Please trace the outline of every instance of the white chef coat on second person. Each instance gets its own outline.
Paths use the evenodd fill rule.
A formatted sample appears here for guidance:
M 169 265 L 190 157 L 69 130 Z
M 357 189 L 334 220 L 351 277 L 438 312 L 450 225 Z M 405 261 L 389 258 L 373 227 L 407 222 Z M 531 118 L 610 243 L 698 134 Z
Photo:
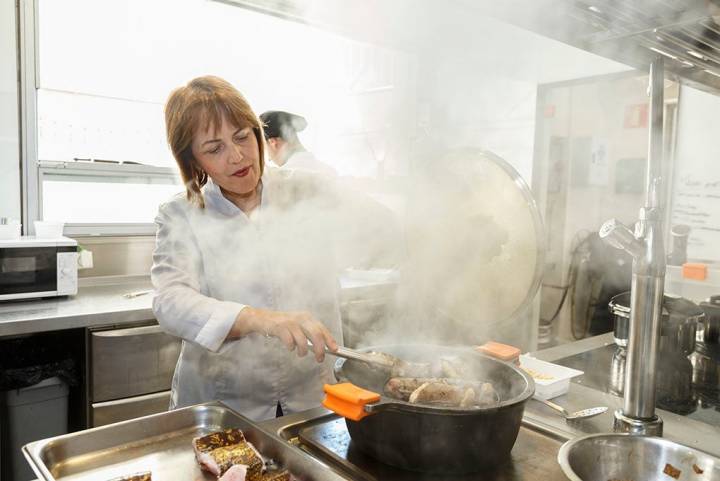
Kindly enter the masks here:
M 334 168 L 320 161 L 309 151 L 299 151 L 292 154 L 281 168 L 293 170 L 297 170 L 313 172 L 328 176 L 336 176 L 337 174 Z
M 173 377 L 171 409 L 219 399 L 255 421 L 274 417 L 278 400 L 286 414 L 318 406 L 323 396 L 322 383 L 332 382 L 332 357 L 328 355 L 324 363 L 317 363 L 312 352 L 301 359 L 277 338 L 254 333 L 237 340 L 225 341 L 238 313 L 246 305 L 258 308 L 308 311 L 325 324 L 338 342 L 343 344 L 338 300 L 339 286 L 332 235 L 337 209 L 327 209 L 333 203 L 316 184 L 304 182 L 302 174 L 266 166 L 262 179 L 261 204 L 249 217 L 223 196 L 218 186 L 211 181 L 203 188 L 205 208 L 201 209 L 181 195 L 161 206 L 156 220 L 158 230 L 151 274 L 156 293 L 152 307 L 160 324 L 167 332 L 184 339 L 181 354 Z

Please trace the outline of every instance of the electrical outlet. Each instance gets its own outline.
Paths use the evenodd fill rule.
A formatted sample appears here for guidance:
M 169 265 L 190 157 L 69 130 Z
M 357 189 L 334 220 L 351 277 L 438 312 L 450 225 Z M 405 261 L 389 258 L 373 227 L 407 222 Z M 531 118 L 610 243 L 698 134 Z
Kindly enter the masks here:
M 83 249 L 79 252 L 78 261 L 78 269 L 87 269 L 93 267 L 93 256 L 92 251 L 87 250 Z

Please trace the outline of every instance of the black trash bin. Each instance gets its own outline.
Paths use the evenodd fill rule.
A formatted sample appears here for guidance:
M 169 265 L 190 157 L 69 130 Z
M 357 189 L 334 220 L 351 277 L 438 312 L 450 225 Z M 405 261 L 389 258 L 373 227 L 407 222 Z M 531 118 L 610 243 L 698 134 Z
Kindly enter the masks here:
M 21 447 L 31 441 L 68 433 L 68 401 L 69 385 L 76 385 L 77 379 L 75 364 L 61 345 L 52 344 L 31 338 L 0 341 L 0 410 L 2 442 L 0 448 L 0 478 L 12 481 L 28 481 L 36 478 L 21 452 Z

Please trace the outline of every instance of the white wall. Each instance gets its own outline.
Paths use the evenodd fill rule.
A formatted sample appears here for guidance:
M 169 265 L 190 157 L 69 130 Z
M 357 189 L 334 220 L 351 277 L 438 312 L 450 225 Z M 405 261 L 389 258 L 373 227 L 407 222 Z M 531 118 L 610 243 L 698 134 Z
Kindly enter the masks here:
M 683 86 L 680 93 L 672 202 L 672 224 L 688 224 L 692 229 L 688 242 L 688 259 L 720 262 L 720 144 L 718 140 L 720 133 L 720 123 L 718 119 L 720 112 L 720 97 L 688 87 Z
M 427 65 L 424 73 L 421 94 L 428 107 L 432 128 L 439 130 L 435 137 L 444 139 L 446 148 L 475 147 L 492 151 L 515 167 L 529 185 L 532 177 L 532 170 L 537 83 L 507 77 L 501 74 L 484 70 L 482 66 L 451 59 L 440 59 L 432 66 Z
M 21 214 L 20 171 L 18 99 L 16 43 L 15 4 L 14 0 L 0 0 L 0 217 L 10 217 L 19 219 Z
M 537 85 L 547 83 L 631 70 L 626 66 L 508 24 L 487 14 L 501 7 L 490 1 L 461 1 L 397 0 L 390 2 L 379 0 L 316 0 L 306 14 L 309 18 L 351 37 L 404 49 L 417 55 L 419 66 L 417 118 L 409 119 L 422 130 L 426 126 L 433 129 L 434 142 L 444 141 L 443 147 L 474 146 L 491 150 L 507 160 L 530 183 L 532 169 Z

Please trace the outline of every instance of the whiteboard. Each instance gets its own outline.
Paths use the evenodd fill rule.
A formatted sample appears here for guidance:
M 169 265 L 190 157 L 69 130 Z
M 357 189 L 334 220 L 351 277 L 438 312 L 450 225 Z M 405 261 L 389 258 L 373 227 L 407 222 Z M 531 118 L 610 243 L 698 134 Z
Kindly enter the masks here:
M 720 261 L 720 97 L 685 86 L 681 86 L 678 114 L 675 161 L 673 180 L 671 225 L 684 224 L 689 225 L 692 229 L 688 242 L 688 259 Z

